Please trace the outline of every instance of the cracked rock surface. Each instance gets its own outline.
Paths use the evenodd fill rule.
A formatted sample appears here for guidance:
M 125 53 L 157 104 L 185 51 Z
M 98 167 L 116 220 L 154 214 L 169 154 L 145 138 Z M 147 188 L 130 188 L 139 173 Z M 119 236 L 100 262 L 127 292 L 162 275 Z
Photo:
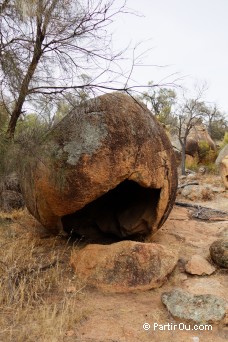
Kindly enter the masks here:
M 130 96 L 119 93 L 111 93 L 92 99 L 77 107 L 62 120 L 49 134 L 40 149 L 39 159 L 25 165 L 21 182 L 26 205 L 31 213 L 47 228 L 53 232 L 61 230 L 87 236 L 92 239 L 102 238 L 102 234 L 112 234 L 120 239 L 137 235 L 145 237 L 150 236 L 160 228 L 166 220 L 173 206 L 176 194 L 177 178 L 175 156 L 170 142 L 164 130 L 152 114 L 143 104 L 136 101 Z
M 175 317 L 182 319 L 189 320 L 199 323 L 215 322 L 222 320 L 226 313 L 226 308 L 227 304 L 225 300 L 216 296 L 210 294 L 196 295 L 186 292 L 180 289 L 175 289 L 169 292 L 163 293 L 161 298 L 163 303 L 167 308 L 170 313 Z

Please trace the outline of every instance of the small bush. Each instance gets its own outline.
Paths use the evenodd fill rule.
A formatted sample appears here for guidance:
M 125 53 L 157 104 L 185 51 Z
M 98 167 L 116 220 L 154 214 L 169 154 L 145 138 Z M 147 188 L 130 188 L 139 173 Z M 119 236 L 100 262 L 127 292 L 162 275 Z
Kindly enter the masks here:
M 219 173 L 218 169 L 215 163 L 207 163 L 206 168 L 208 173 L 215 175 L 218 175 Z
M 198 170 L 199 165 L 198 167 L 198 165 L 199 161 L 198 156 L 193 156 L 195 157 L 189 158 L 187 156 L 185 164 L 186 169 L 193 170 L 191 171 L 197 172 Z
M 204 141 L 200 141 L 199 144 L 199 149 L 198 153 L 199 157 L 199 162 L 204 163 L 206 165 L 215 161 L 217 156 L 217 152 L 214 150 L 212 150 L 208 143 Z
M 219 145 L 219 153 L 228 143 L 228 132 L 225 132 L 222 142 L 221 140 L 218 145 Z
M 199 165 L 202 165 L 206 167 L 208 173 L 217 174 L 217 169 L 215 163 L 218 153 L 217 151 L 211 149 L 208 143 L 204 141 L 200 141 L 202 142 L 199 142 L 199 153 L 198 151 L 199 159 Z
M 203 201 L 205 201 L 212 200 L 214 196 L 213 192 L 208 188 L 204 188 L 206 189 L 202 189 L 201 196 Z
M 204 141 L 200 141 L 199 144 L 199 149 L 198 153 L 199 159 L 201 162 L 205 160 L 209 153 L 210 149 L 210 147 L 208 143 Z
M 225 132 L 225 134 L 223 140 L 223 145 L 226 146 L 224 145 L 228 144 L 228 132 Z

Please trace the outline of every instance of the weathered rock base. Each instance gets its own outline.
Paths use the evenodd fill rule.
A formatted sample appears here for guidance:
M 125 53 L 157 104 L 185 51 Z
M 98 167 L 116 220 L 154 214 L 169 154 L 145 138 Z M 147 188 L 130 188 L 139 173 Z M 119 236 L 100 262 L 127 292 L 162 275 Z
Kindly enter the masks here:
M 70 262 L 75 271 L 77 278 L 84 282 L 86 285 L 93 286 L 105 292 L 134 292 L 139 290 L 143 291 L 159 287 L 166 281 L 167 277 L 173 270 L 177 262 L 177 252 L 170 251 L 161 245 L 150 243 L 143 243 L 131 241 L 122 241 L 109 245 L 105 245 L 91 244 L 80 250 L 75 250 L 72 254 Z

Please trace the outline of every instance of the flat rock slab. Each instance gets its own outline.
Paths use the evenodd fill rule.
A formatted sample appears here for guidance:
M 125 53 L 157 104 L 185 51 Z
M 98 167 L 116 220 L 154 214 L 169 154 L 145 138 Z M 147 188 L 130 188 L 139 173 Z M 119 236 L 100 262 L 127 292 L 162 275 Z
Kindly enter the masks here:
M 199 200 L 213 199 L 214 193 L 210 185 L 191 185 L 184 187 L 182 191 L 181 192 L 182 196 L 192 201 Z
M 228 268 L 228 239 L 219 239 L 212 243 L 212 244 L 210 247 L 210 254 L 213 261 L 218 265 L 225 268 Z
M 210 275 L 215 272 L 216 269 L 209 263 L 206 259 L 199 255 L 193 255 L 190 260 L 189 260 L 185 266 L 185 268 L 186 272 L 195 275 Z
M 228 290 L 227 292 L 228 279 L 226 279 L 226 275 L 220 276 L 215 274 L 215 276 L 207 276 L 199 278 L 200 277 L 192 277 L 185 280 L 183 286 L 182 284 L 182 289 L 187 292 L 189 292 L 195 295 L 198 295 L 209 294 L 225 299 L 228 303 Z
M 87 284 L 108 292 L 133 292 L 139 290 L 148 290 L 154 288 L 160 287 L 165 281 L 174 268 L 177 262 L 177 255 L 176 251 L 171 251 L 160 245 L 152 243 L 145 243 L 130 241 L 122 241 L 109 245 L 91 244 L 80 250 L 75 250 L 72 254 L 70 262 L 76 273 L 78 278 Z
M 227 304 L 225 300 L 216 296 L 210 294 L 198 295 L 194 295 L 190 293 L 184 291 L 180 289 L 175 289 L 169 292 L 163 293 L 161 298 L 163 303 L 167 308 L 170 313 L 175 317 L 182 319 L 199 323 L 213 323 L 222 320 L 226 313 Z

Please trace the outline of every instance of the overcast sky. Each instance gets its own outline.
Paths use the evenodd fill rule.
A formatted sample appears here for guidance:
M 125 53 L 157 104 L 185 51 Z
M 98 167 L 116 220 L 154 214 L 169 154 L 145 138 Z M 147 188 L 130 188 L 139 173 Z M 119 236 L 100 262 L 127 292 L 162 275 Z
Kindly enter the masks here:
M 145 84 L 151 81 L 159 82 L 164 78 L 174 73 L 178 73 L 163 80 L 169 82 L 179 77 L 185 78 L 180 83 L 192 89 L 195 81 L 206 81 L 209 86 L 206 96 L 206 101 L 216 102 L 222 111 L 228 112 L 228 0 L 127 0 L 127 6 L 144 15 L 141 17 L 130 15 L 123 15 L 119 20 L 114 23 L 115 27 L 114 44 L 115 47 L 122 47 L 127 45 L 131 41 L 132 46 L 139 42 L 144 42 L 138 50 L 138 53 L 149 48 L 153 49 L 144 56 L 143 63 L 146 65 L 165 65 L 165 68 L 147 66 L 135 68 L 133 77 L 138 83 Z

